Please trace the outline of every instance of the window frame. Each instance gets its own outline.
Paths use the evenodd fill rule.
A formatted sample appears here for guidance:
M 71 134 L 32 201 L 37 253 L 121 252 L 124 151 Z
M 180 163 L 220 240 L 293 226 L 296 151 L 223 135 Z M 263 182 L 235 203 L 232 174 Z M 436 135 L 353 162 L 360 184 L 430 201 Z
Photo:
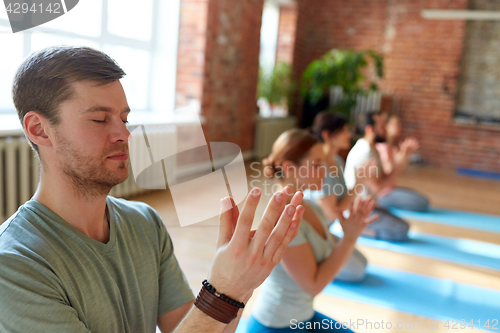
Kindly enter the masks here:
M 151 37 L 149 42 L 115 35 L 108 31 L 108 12 L 109 0 L 102 0 L 101 17 L 101 34 L 97 37 L 84 35 L 41 25 L 16 34 L 23 34 L 23 50 L 22 55 L 23 59 L 32 52 L 32 36 L 34 32 L 51 33 L 56 33 L 58 37 L 86 40 L 97 44 L 102 51 L 105 46 L 121 46 L 146 51 L 149 55 L 147 98 L 146 107 L 140 109 L 132 108 L 138 111 L 160 111 L 153 105 L 159 98 L 154 96 L 155 90 L 154 86 L 156 81 L 158 81 L 158 73 L 155 72 L 155 62 L 164 52 L 165 48 L 158 44 L 165 39 L 160 30 L 161 25 L 160 18 L 161 12 L 171 13 L 172 17 L 167 19 L 174 20 L 173 25 L 177 27 L 177 31 L 168 31 L 169 36 L 172 40 L 168 47 L 171 53 L 167 60 L 170 62 L 166 71 L 176 73 L 179 24 L 180 18 L 180 0 L 169 0 L 167 4 L 161 4 L 162 0 L 152 0 L 151 33 Z M 173 112 L 175 100 L 176 78 L 174 77 L 166 82 L 167 88 L 170 89 L 171 109 L 165 111 Z M 0 17 L 0 29 L 11 31 L 9 20 Z M 15 109 L 9 108 L 0 108 L 0 116 L 2 115 L 15 113 Z M 0 10 L 5 10 L 3 5 L 0 4 Z M 175 52 L 175 58 L 171 56 Z M 130 5 L 135 5 L 131 1 Z

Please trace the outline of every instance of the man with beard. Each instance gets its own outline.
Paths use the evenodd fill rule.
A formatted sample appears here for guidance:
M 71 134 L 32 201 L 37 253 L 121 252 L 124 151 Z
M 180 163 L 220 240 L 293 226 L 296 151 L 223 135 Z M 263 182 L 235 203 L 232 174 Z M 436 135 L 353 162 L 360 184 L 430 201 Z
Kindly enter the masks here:
M 157 324 L 162 332 L 234 332 L 243 306 L 280 260 L 284 250 L 297 233 L 303 210 L 300 205 L 302 194 L 298 191 L 287 205 L 290 190 L 286 188 L 273 196 L 256 231 L 250 230 L 261 191 L 253 188 L 240 214 L 230 197 L 222 198 L 217 249 L 210 274 L 196 301 L 177 262 L 170 237 L 157 212 L 146 204 L 107 196 L 110 188 L 128 178 L 128 140 L 127 117 L 130 111 L 120 80 L 126 74 L 115 62 L 102 52 L 87 47 L 52 47 L 32 54 L 21 65 L 14 79 L 13 99 L 26 136 L 41 161 L 41 178 L 35 195 L 0 227 L 0 332 L 100 333 L 126 333 L 155 332 Z
M 397 178 L 404 169 L 405 165 L 398 165 L 388 174 L 384 173 L 382 164 L 379 153 L 375 147 L 376 143 L 384 141 L 386 132 L 386 119 L 378 113 L 371 112 L 366 114 L 360 127 L 362 137 L 356 143 L 350 151 L 347 157 L 344 175 L 347 188 L 365 196 L 369 194 L 375 198 L 385 188 L 391 184 L 395 183 Z M 390 213 L 385 209 L 381 207 L 377 207 L 373 210 L 373 214 L 378 214 L 379 218 L 364 230 L 363 236 L 368 237 L 393 241 L 403 241 L 407 240 L 407 233 L 409 229 L 409 224 Z M 375 166 L 369 163 L 370 160 L 375 160 Z M 413 151 L 409 150 L 403 154 L 409 154 Z M 356 184 L 361 185 L 361 189 Z

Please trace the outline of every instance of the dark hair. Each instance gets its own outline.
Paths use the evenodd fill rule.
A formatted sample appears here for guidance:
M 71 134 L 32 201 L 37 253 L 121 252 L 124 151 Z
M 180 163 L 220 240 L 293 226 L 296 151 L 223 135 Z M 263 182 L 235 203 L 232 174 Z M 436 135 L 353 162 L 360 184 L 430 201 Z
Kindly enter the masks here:
M 322 143 L 323 141 L 322 134 L 325 129 L 331 134 L 335 134 L 339 132 L 348 124 L 347 119 L 344 115 L 336 113 L 327 112 L 327 111 L 321 112 L 315 117 L 314 122 L 312 129 L 313 134 L 315 134 Z
M 307 155 L 309 151 L 315 144 L 319 143 L 318 139 L 314 135 L 307 131 L 302 129 L 291 129 L 281 134 L 273 145 L 271 154 L 263 160 L 264 171 L 264 175 L 270 178 L 275 176 L 281 170 L 283 162 L 287 160 L 291 161 L 296 164 L 299 164 L 303 158 Z
M 15 76 L 12 90 L 14 103 L 21 123 L 24 129 L 23 118 L 30 111 L 36 111 L 47 119 L 52 124 L 57 125 L 60 120 L 57 110 L 61 103 L 71 98 L 72 94 L 71 83 L 83 80 L 89 80 L 94 81 L 100 85 L 104 85 L 120 79 L 126 74 L 111 57 L 100 51 L 87 47 L 54 46 L 30 54 L 22 63 Z M 33 149 L 39 154 L 38 146 L 27 138 Z
M 369 112 L 364 115 L 359 123 L 358 131 L 363 137 L 365 134 L 366 125 L 367 126 L 371 125 L 370 126 L 374 127 L 375 123 L 375 116 L 379 115 L 379 112 L 377 111 L 373 111 L 375 112 Z

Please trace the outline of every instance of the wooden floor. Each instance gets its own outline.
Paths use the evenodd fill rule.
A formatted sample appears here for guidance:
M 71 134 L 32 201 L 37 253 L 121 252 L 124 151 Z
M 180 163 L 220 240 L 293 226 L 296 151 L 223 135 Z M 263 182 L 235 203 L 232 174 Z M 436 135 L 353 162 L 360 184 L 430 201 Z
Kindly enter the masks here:
M 412 188 L 425 194 L 430 198 L 432 206 L 445 208 L 500 215 L 500 182 L 489 180 L 459 176 L 452 170 L 430 167 L 410 166 L 400 178 L 399 185 Z M 130 198 L 148 203 L 160 213 L 174 242 L 175 252 L 188 281 L 195 293 L 199 290 L 202 280 L 207 277 L 214 252 L 217 233 L 217 218 L 201 225 L 179 228 L 171 197 L 167 190 Z M 453 263 L 362 246 L 358 246 L 372 264 L 383 266 L 474 285 L 500 290 L 500 272 L 484 268 L 476 268 Z M 338 320 L 345 321 L 361 318 L 374 322 L 386 321 L 410 323 L 421 322 L 425 325 L 419 329 L 402 329 L 382 330 L 389 332 L 443 332 L 448 331 L 441 322 L 438 330 L 427 327 L 428 319 L 401 312 L 321 294 L 315 300 L 315 309 Z M 410 220 L 411 229 L 428 233 L 500 244 L 500 239 L 497 234 L 439 224 Z M 258 209 L 254 226 L 256 226 L 270 196 L 264 189 L 263 181 L 255 167 L 247 166 L 247 173 L 250 181 L 257 179 L 264 194 Z M 252 303 L 259 290 L 257 290 L 245 310 L 244 317 L 249 317 Z M 358 329 L 357 332 L 380 332 L 381 330 L 363 330 Z M 459 332 L 473 331 L 466 329 Z

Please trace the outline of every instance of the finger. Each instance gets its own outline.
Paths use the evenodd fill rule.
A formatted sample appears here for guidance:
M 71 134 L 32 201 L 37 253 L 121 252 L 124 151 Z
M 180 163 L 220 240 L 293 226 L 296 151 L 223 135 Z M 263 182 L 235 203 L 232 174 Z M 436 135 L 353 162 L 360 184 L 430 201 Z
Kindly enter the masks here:
M 252 239 L 254 237 L 256 230 L 256 229 L 252 230 L 251 230 L 249 234 L 249 238 Z
M 219 232 L 217 240 L 217 247 L 218 247 L 229 242 L 232 236 L 233 232 L 233 211 L 229 197 L 226 197 L 220 200 L 220 209 L 219 222 L 220 220 L 219 228 Z
M 342 223 L 346 220 L 341 209 L 339 207 L 335 207 L 334 210 L 340 223 Z
M 291 202 L 289 203 L 296 207 L 302 203 L 303 197 L 303 192 L 301 191 L 297 191 L 292 198 Z
M 357 194 L 354 199 L 355 200 L 352 200 L 349 206 L 349 211 L 350 215 L 353 214 L 354 203 L 356 199 L 358 196 Z
M 282 214 L 287 202 L 290 195 L 290 191 L 291 191 L 289 186 L 286 186 L 276 193 L 282 193 L 283 197 L 284 198 L 283 203 L 278 213 L 278 219 L 281 214 Z M 268 204 L 266 207 L 266 211 L 270 203 L 269 201 Z M 276 222 L 277 224 L 277 221 Z
M 372 196 L 366 196 L 368 197 L 364 200 L 363 201 L 360 209 L 360 213 L 364 216 L 366 217 L 369 213 L 369 208 L 371 204 L 373 201 L 371 197 Z
M 233 198 L 230 198 L 231 203 L 232 207 L 232 222 L 231 220 L 232 229 L 231 238 L 234 233 L 236 228 L 236 227 L 239 215 L 239 211 L 238 207 L 234 201 Z
M 360 200 L 358 207 L 358 209 L 356 213 L 357 215 L 364 216 L 366 205 L 367 202 L 366 199 L 364 200 Z
M 303 214 L 305 210 L 304 206 L 300 205 L 296 207 L 296 210 L 292 220 L 296 220 L 300 222 L 299 223 L 301 222 L 303 215 Z
M 278 216 L 280 216 L 282 213 L 285 207 L 291 192 L 290 188 L 289 186 L 285 186 L 280 192 L 281 192 L 284 198 L 284 201 Z
M 356 214 L 360 211 L 359 210 L 360 203 L 362 199 L 360 196 L 356 196 L 356 198 L 355 198 L 351 212 L 351 214 L 355 215 Z
M 287 205 L 277 224 L 270 235 L 265 245 L 263 256 L 265 258 L 270 257 L 271 259 L 273 255 L 277 248 L 282 242 L 285 236 L 290 224 L 292 221 L 296 211 L 296 207 L 292 205 Z
M 276 192 L 270 201 L 264 213 L 260 224 L 256 232 L 255 236 L 253 240 L 253 246 L 256 251 L 263 253 L 264 247 L 271 233 L 279 219 L 284 213 L 283 211 L 286 204 L 286 198 L 284 194 L 280 192 Z
M 272 253 L 272 263 L 275 265 L 279 263 L 286 249 L 292 240 L 297 236 L 305 208 L 302 206 L 298 206 L 296 210 L 293 218 L 289 225 L 285 235 L 282 241 L 275 249 L 274 253 L 271 252 L 267 252 L 268 249 L 266 245 L 266 250 L 265 255 Z
M 261 194 L 261 190 L 259 188 L 255 188 L 250 191 L 245 202 L 243 209 L 239 215 L 237 223 L 235 229 L 233 238 L 236 242 L 240 241 L 244 242 L 244 245 L 248 241 L 251 227 L 254 219 L 256 209 L 260 199 Z
M 365 219 L 365 225 L 368 225 L 372 223 L 378 219 L 380 217 L 379 214 L 375 214 L 371 216 L 369 216 L 369 217 Z
M 372 212 L 376 205 L 376 201 L 372 199 L 371 200 L 368 206 L 367 210 L 367 214 L 370 214 Z

